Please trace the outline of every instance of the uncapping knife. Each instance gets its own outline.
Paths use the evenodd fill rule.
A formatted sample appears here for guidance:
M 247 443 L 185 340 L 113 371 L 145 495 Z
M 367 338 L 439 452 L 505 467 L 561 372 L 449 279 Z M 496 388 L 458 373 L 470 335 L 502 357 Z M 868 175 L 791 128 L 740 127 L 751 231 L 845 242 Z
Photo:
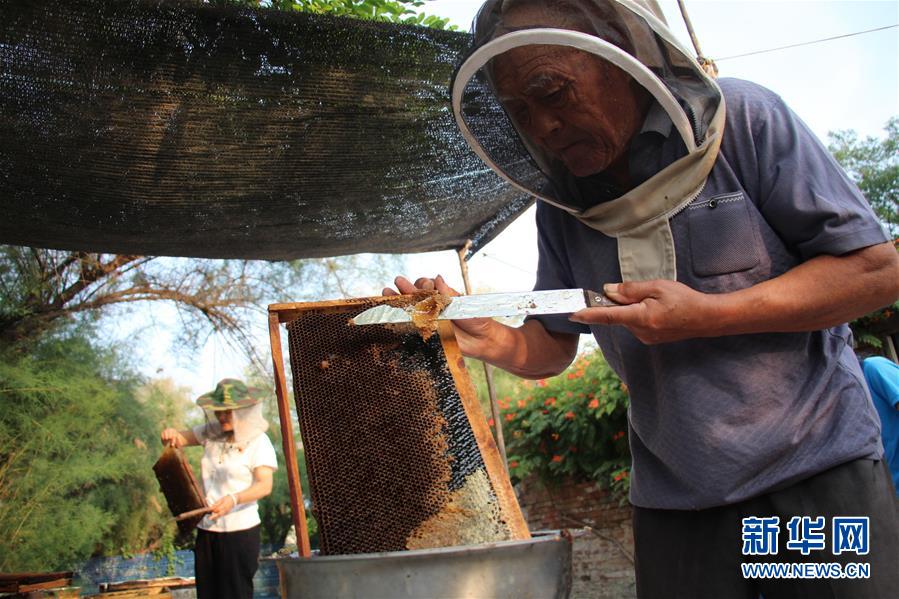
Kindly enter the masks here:
M 452 302 L 435 317 L 440 320 L 451 320 L 482 317 L 573 313 L 586 308 L 595 307 L 610 307 L 620 305 L 597 291 L 581 289 L 563 289 L 508 293 L 494 293 L 452 297 Z M 401 323 L 410 322 L 415 306 L 395 307 L 383 304 L 364 311 L 351 320 L 357 325 Z

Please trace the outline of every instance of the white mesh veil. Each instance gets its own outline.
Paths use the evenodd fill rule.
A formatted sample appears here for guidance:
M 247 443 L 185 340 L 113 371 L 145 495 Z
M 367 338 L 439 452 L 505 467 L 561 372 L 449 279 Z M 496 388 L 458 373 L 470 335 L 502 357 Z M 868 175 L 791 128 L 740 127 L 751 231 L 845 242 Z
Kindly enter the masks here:
M 558 159 L 550 155 L 518 127 L 513 116 L 496 107 L 493 68 L 496 58 L 520 46 L 536 45 L 576 48 L 614 65 L 628 74 L 635 83 L 648 91 L 660 117 L 665 118 L 683 140 L 686 152 L 691 152 L 702 144 L 721 98 L 720 90 L 668 30 L 654 2 L 636 2 L 609 0 L 488 0 L 480 10 L 474 24 L 474 47 L 455 75 L 453 84 L 454 108 L 460 128 L 472 147 L 493 168 L 517 186 L 550 203 L 583 210 L 583 203 L 571 197 L 570 175 Z M 622 188 L 621 195 L 631 190 Z
M 209 439 L 216 441 L 230 441 L 240 446 L 244 446 L 254 439 L 268 430 L 269 424 L 263 415 L 263 406 L 261 401 L 251 406 L 231 410 L 231 414 L 233 429 L 233 437 L 228 433 L 223 431 L 214 411 L 209 409 L 204 410 L 206 421 L 205 435 Z
M 676 279 L 676 268 L 668 218 L 700 193 L 717 154 L 724 123 L 724 101 L 719 87 L 671 34 L 654 0 L 487 0 L 474 22 L 474 47 L 457 70 L 452 85 L 453 111 L 463 136 L 487 165 L 520 189 L 567 211 L 589 226 L 617 238 L 623 280 Z M 603 170 L 578 173 L 565 161 L 562 147 L 571 141 L 561 135 L 559 148 L 553 148 L 549 138 L 535 138 L 506 99 L 500 99 L 495 74 L 501 61 L 506 67 L 531 46 L 545 54 L 585 56 L 604 65 L 599 71 L 622 73 L 634 95 L 642 102 L 643 130 L 653 121 L 652 129 L 682 143 L 646 147 L 640 163 L 658 165 L 657 170 L 623 181 L 612 181 Z M 600 96 L 617 87 L 589 84 Z M 606 141 L 594 135 L 591 140 Z

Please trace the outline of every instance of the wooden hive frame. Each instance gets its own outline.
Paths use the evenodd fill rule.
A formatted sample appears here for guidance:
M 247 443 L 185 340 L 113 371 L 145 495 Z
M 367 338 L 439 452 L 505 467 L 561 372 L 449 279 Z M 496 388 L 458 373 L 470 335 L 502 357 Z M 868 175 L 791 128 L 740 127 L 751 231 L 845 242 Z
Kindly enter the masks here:
M 275 387 L 289 487 L 293 521 L 297 534 L 299 555 L 309 557 L 311 552 L 296 453 L 281 335 L 281 325 L 287 325 L 313 309 L 319 313 L 356 311 L 381 303 L 396 303 L 398 298 L 394 297 L 364 298 L 304 303 L 282 303 L 269 305 L 269 329 L 275 381 Z M 480 406 L 475 389 L 469 377 L 450 322 L 438 321 L 438 335 L 446 361 L 479 451 L 493 492 L 506 517 L 505 522 L 514 540 L 530 538 L 528 527 L 519 507 L 501 456 Z

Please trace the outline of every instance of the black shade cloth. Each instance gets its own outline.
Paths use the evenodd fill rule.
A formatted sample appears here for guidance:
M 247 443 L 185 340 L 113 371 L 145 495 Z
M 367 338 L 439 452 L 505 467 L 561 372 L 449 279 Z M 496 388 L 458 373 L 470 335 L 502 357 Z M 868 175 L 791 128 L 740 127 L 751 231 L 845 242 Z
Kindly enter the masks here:
M 531 198 L 511 188 L 471 152 L 454 124 L 447 91 L 455 63 L 471 42 L 469 34 L 303 13 L 186 2 L 83 0 L 0 0 L 0 243 L 114 253 L 278 260 L 369 252 L 399 253 L 459 248 L 470 238 L 475 252 L 531 204 Z M 484 102 L 485 110 L 499 110 L 493 102 Z

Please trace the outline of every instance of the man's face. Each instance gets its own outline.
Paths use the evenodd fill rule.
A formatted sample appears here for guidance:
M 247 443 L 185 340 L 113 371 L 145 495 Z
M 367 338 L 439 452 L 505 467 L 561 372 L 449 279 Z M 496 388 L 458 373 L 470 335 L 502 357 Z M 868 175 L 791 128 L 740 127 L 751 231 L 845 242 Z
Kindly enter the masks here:
M 589 53 L 562 46 L 532 45 L 513 49 L 493 59 L 494 77 L 500 101 L 521 131 L 550 155 L 561 160 L 575 176 L 583 177 L 604 171 L 625 155 L 629 142 L 642 126 L 645 100 L 637 94 L 631 79 L 625 72 Z

